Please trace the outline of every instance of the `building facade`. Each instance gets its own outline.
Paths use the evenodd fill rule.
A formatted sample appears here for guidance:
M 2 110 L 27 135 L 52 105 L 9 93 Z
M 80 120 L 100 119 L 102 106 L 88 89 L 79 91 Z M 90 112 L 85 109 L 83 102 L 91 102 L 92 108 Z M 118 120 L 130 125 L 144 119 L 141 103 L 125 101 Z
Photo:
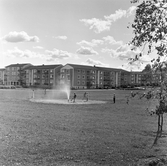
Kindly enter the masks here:
M 22 64 L 18 64 L 18 63 L 16 64 L 12 64 L 8 66 L 5 67 L 5 85 L 7 85 L 11 86 L 11 85 L 15 86 L 24 85 L 25 81 L 24 83 L 25 77 L 25 73 L 24 69 L 30 66 L 32 66 L 32 65 L 28 63 Z
M 82 65 L 72 64 L 67 64 L 61 68 L 60 73 L 60 83 L 69 85 L 72 88 L 77 89 L 102 88 L 111 88 L 120 87 L 122 83 L 121 80 L 121 74 L 127 71 L 120 69 L 109 68 L 92 66 L 90 66 Z
M 2 68 L 0 70 L 0 85 L 4 85 L 5 83 L 5 70 L 6 69 Z
M 60 68 L 63 66 L 58 64 L 59 65 L 45 65 L 33 66 L 29 66 L 29 67 L 25 69 L 25 85 L 28 87 L 33 87 L 50 88 L 55 87 L 59 85 L 60 79 Z
M 137 72 L 133 71 L 135 72 L 130 72 L 130 85 L 133 86 L 139 86 L 144 85 L 145 80 L 144 79 L 144 73 L 140 72 L 135 71 Z
M 101 89 L 116 88 L 120 87 L 125 88 L 129 86 L 135 86 L 156 85 L 160 84 L 161 73 L 156 73 L 152 74 L 145 72 L 131 71 L 131 72 L 124 70 L 115 68 L 111 68 L 92 66 L 73 64 L 69 64 L 63 65 L 59 64 L 53 65 L 44 65 L 34 66 L 28 63 L 24 64 L 12 64 L 8 66 L 4 69 L 0 69 L 0 84 L 11 86 L 35 87 L 42 88 L 51 88 L 60 86 L 67 85 L 71 88 L 76 89 L 94 89 L 96 88 Z

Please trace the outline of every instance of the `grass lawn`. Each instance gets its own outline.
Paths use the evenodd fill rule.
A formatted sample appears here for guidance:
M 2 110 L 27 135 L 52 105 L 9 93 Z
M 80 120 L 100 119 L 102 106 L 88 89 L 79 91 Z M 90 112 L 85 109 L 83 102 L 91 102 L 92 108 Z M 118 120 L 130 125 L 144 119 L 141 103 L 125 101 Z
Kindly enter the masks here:
M 36 103 L 29 100 L 32 94 L 31 89 L 2 89 L 0 92 L 0 166 L 96 166 L 100 165 L 109 166 L 109 165 L 118 166 L 134 165 L 135 162 L 142 158 L 147 158 L 153 156 L 165 155 L 167 151 L 167 139 L 165 136 L 159 140 L 158 145 L 152 148 L 151 148 L 157 129 L 157 116 L 150 116 L 148 112 L 145 111 L 147 102 L 145 98 L 141 100 L 136 97 L 127 104 L 125 96 L 129 95 L 131 91 L 125 90 L 93 90 L 88 91 L 90 100 L 105 101 L 107 103 L 103 104 L 56 104 Z M 65 94 L 60 93 L 56 91 L 52 92 L 47 89 L 47 93 L 52 98 L 66 98 Z M 44 90 L 35 90 L 35 98 L 44 98 Z M 82 99 L 84 91 L 75 91 L 77 95 L 77 100 Z M 164 133 L 167 133 L 166 115 L 165 114 L 164 127 Z M 116 103 L 113 104 L 112 99 L 114 92 L 116 95 Z

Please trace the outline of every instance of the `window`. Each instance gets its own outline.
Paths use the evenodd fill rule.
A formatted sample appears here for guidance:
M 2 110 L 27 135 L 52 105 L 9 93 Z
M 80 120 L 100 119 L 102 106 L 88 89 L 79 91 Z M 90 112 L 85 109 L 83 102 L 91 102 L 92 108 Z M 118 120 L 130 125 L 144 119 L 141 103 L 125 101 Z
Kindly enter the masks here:
M 42 70 L 42 73 L 47 73 L 49 71 L 45 70 Z
M 100 77 L 100 79 L 103 79 L 103 77 Z
M 87 75 L 91 74 L 90 73 L 90 71 L 87 71 Z
M 70 75 L 67 75 L 67 80 L 70 80 Z
M 53 74 L 50 74 L 50 78 L 53 78 Z
M 85 79 L 85 75 L 83 75 L 82 78 Z
M 82 73 L 85 74 L 85 70 L 82 70 Z
M 80 79 L 80 75 L 78 75 L 77 78 Z
M 100 82 L 101 85 L 104 83 Z
M 51 69 L 50 72 L 51 74 L 53 71 L 53 69 Z
M 95 79 L 94 75 L 92 78 L 93 79 Z
M 79 84 L 77 85 L 80 85 L 80 81 L 76 82 Z
M 85 85 L 85 81 L 82 81 L 82 85 Z
M 39 74 L 42 72 L 40 70 L 36 70 L 38 75 Z
M 115 74 L 113 73 L 115 72 L 111 72 L 111 75 Z
M 101 74 L 103 74 L 102 70 L 100 73 Z
M 45 80 L 42 80 L 42 84 L 46 83 L 45 82 Z
M 77 72 L 80 73 L 80 70 L 78 68 Z

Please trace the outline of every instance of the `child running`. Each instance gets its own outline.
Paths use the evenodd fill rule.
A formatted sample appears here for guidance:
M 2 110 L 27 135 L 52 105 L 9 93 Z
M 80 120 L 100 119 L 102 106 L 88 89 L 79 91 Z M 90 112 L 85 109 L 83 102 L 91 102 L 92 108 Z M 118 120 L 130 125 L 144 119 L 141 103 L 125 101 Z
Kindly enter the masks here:
M 74 95 L 72 99 L 70 100 L 74 102 L 72 103 L 74 103 L 77 96 L 74 92 Z

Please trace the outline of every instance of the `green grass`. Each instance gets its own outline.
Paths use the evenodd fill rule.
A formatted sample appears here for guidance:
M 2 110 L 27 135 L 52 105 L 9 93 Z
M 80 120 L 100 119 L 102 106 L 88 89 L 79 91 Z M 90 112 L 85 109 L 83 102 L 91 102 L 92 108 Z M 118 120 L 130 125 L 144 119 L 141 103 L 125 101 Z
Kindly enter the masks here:
M 0 164 L 4 166 L 53 166 L 60 165 L 75 166 L 114 165 L 112 166 L 133 165 L 138 159 L 162 155 L 166 153 L 166 138 L 164 137 L 160 139 L 159 144 L 155 147 L 151 149 L 157 127 L 157 116 L 151 116 L 145 111 L 147 102 L 145 99 L 140 100 L 136 97 L 130 101 L 129 105 L 127 105 L 125 96 L 129 95 L 131 91 L 123 90 L 105 90 L 89 91 L 90 99 L 93 100 L 107 101 L 106 104 L 69 105 L 36 103 L 30 102 L 29 99 L 33 92 L 29 89 L 16 89 L 12 90 L 0 90 Z M 47 94 L 51 95 L 52 98 L 66 98 L 65 94 L 61 94 L 56 91 L 52 92 L 47 90 Z M 36 90 L 35 95 L 37 98 L 44 97 L 44 91 L 40 90 Z M 75 91 L 77 94 L 77 99 L 82 99 L 84 91 Z M 116 104 L 113 104 L 112 99 L 114 92 L 116 95 Z M 167 125 L 164 123 L 164 133 L 167 129 Z

